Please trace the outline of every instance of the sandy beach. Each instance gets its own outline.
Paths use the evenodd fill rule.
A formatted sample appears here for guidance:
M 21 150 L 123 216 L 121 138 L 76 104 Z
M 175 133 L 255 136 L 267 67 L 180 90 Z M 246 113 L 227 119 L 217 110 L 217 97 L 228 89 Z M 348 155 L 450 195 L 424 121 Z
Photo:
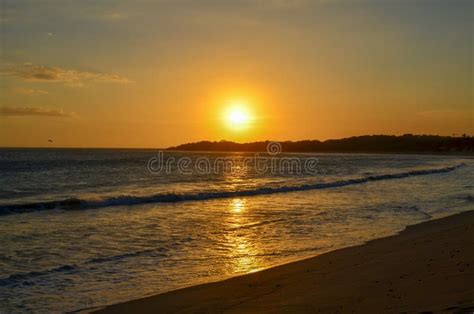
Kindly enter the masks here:
M 397 235 L 371 241 L 367 244 L 334 251 L 311 258 L 223 281 L 195 286 L 103 308 L 99 313 L 239 313 L 284 313 L 348 313 L 451 312 L 470 313 L 474 311 L 474 210 L 452 216 L 411 226 Z

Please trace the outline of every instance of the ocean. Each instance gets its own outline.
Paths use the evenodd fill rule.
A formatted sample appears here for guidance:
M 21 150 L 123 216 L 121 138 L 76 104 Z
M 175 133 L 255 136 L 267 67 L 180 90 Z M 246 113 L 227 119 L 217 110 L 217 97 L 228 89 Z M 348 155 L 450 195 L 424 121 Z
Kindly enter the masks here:
M 409 225 L 474 209 L 474 159 L 459 156 L 342 154 L 284 154 L 276 148 L 266 153 L 161 152 L 157 150 L 93 149 L 0 149 L 0 312 L 58 312 L 86 310 L 155 294 L 195 284 L 219 280 L 357 244 L 399 232 Z

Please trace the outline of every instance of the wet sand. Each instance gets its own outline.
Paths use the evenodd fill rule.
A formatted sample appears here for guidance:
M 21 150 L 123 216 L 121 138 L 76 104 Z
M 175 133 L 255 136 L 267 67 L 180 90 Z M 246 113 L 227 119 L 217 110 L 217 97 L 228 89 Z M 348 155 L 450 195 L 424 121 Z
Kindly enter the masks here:
M 200 285 L 110 306 L 100 310 L 100 313 L 302 313 L 354 313 L 447 312 L 470 313 L 474 311 L 474 210 L 445 218 L 423 223 L 409 227 L 398 235 L 371 241 L 363 245 L 333 251 L 308 259 L 279 266 L 262 271 L 218 282 Z

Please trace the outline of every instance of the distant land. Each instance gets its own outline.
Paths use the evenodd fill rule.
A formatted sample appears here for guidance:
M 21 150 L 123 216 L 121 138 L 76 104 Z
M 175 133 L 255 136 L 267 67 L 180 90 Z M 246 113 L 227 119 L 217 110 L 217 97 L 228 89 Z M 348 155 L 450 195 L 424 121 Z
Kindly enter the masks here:
M 466 135 L 455 136 L 420 135 L 406 134 L 401 136 L 385 135 L 368 135 L 322 141 L 317 140 L 285 141 L 280 142 L 282 147 L 282 152 L 311 152 L 334 153 L 383 153 L 434 154 L 459 154 L 474 155 L 474 137 Z M 258 152 L 265 152 L 267 146 L 270 141 L 264 141 L 245 143 L 237 143 L 229 141 L 202 141 L 198 142 L 184 144 L 169 148 L 166 150 L 187 151 Z

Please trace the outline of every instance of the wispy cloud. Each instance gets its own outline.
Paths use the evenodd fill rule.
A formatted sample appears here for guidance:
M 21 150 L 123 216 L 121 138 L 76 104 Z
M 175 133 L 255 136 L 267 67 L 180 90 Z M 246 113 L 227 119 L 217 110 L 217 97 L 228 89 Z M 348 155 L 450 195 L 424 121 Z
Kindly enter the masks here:
M 107 13 L 102 16 L 104 19 L 114 21 L 122 20 L 126 18 L 123 14 L 116 12 L 110 12 L 112 13 Z
M 47 117 L 51 117 L 70 118 L 76 115 L 71 112 L 65 112 L 61 109 L 61 110 L 36 107 L 0 107 L 0 115 L 7 117 L 21 117 L 28 116 Z
M 1 69 L 0 74 L 2 75 L 19 78 L 29 81 L 52 82 L 62 83 L 71 86 L 82 86 L 87 83 L 95 82 L 112 83 L 124 84 L 132 82 L 128 78 L 115 74 L 81 71 L 57 67 L 53 67 L 34 65 L 30 63 L 24 63 L 26 64 L 8 66 Z
M 31 95 L 29 96 L 36 95 L 45 95 L 49 93 L 45 90 L 28 88 L 24 88 L 18 87 L 20 88 L 16 88 L 13 90 L 16 94 Z

